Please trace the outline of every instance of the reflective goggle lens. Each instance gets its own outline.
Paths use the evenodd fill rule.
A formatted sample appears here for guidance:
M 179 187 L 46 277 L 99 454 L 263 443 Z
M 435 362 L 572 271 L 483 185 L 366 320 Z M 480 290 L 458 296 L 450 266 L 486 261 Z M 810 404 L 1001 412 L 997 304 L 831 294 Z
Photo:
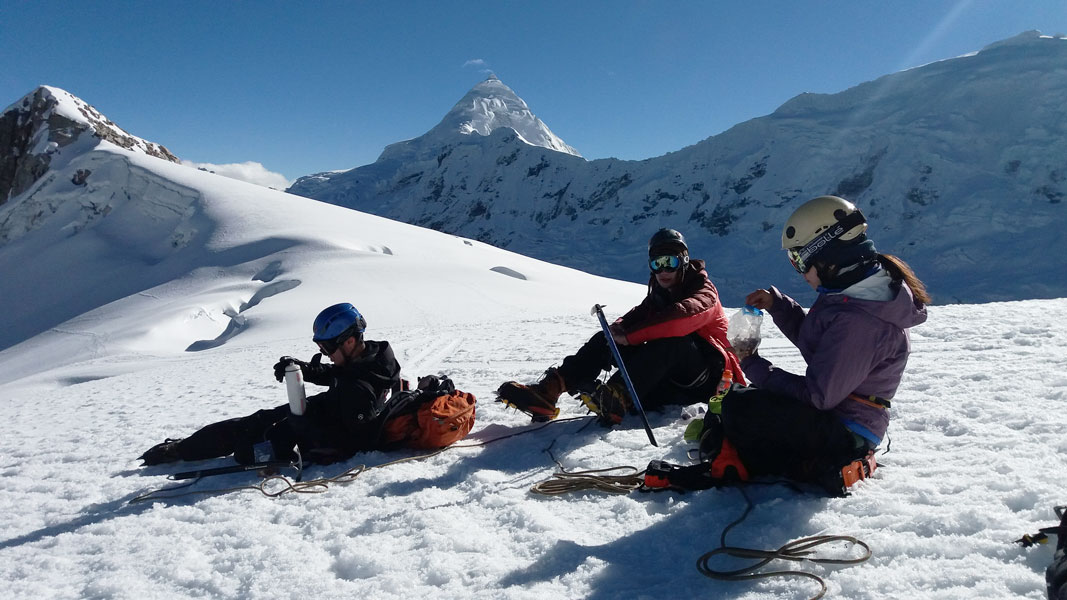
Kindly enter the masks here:
M 790 261 L 795 270 L 800 274 L 806 273 L 809 267 L 805 263 L 798 249 L 791 248 L 786 250 Z
M 650 270 L 654 273 L 658 273 L 662 271 L 666 271 L 671 272 L 675 271 L 679 268 L 681 261 L 679 257 L 674 255 L 664 255 L 651 258 L 649 261 Z

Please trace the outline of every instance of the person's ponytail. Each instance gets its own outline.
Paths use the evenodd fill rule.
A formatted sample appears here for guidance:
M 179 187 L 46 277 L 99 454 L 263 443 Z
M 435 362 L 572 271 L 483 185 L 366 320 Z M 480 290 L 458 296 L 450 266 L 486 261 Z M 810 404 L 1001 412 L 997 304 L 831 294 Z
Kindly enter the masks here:
M 889 273 L 892 279 L 906 283 L 911 290 L 915 300 L 923 304 L 930 304 L 932 300 L 927 291 L 925 286 L 906 262 L 894 255 L 878 254 L 877 257 L 879 262 Z

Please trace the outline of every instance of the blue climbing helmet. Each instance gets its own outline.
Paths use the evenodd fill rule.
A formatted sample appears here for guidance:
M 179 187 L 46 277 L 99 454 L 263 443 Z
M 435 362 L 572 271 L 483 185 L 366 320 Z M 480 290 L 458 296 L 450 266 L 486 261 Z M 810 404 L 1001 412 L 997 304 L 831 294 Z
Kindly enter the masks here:
M 366 329 L 366 320 L 356 308 L 350 303 L 341 303 L 330 306 L 321 311 L 314 321 L 313 330 L 313 341 L 318 342 L 336 340 L 359 334 L 363 334 Z

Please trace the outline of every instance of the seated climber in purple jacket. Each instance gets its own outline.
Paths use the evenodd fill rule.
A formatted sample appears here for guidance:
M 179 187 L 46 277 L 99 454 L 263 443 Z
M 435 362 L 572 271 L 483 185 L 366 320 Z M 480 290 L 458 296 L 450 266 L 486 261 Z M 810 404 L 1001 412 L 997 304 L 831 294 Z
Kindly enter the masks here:
M 739 476 L 778 474 L 801 480 L 815 481 L 865 455 L 883 441 L 889 421 L 888 409 L 899 384 L 911 349 L 907 329 L 924 322 L 930 297 L 907 263 L 894 256 L 879 254 L 866 236 L 867 220 L 852 203 L 834 196 L 820 196 L 799 207 L 787 221 L 781 239 L 794 267 L 820 295 L 807 313 L 792 299 L 775 288 L 756 290 L 747 296 L 746 303 L 769 312 L 776 326 L 799 350 L 808 367 L 802 375 L 787 372 L 759 355 L 755 348 L 735 348 L 751 387 L 736 387 L 723 399 L 721 421 L 707 428 L 700 452 L 706 460 L 715 461 L 735 461 Z

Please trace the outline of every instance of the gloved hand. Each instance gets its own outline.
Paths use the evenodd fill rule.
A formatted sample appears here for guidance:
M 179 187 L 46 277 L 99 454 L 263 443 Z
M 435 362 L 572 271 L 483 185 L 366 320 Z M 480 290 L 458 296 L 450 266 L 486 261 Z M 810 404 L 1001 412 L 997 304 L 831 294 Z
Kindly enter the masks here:
M 329 369 L 329 365 L 321 365 L 322 353 L 316 353 L 308 363 L 290 356 L 282 356 L 274 366 L 274 373 L 276 378 L 279 382 L 283 381 L 285 374 L 285 368 L 291 364 L 299 365 L 303 377 L 305 381 L 311 381 L 316 377 L 320 376 Z
M 291 364 L 295 364 L 301 367 L 302 374 L 307 366 L 305 362 L 290 356 L 282 356 L 274 366 L 274 375 L 278 382 L 284 381 L 286 367 Z
M 325 365 L 321 364 L 322 353 L 315 353 L 309 363 L 302 363 L 300 364 L 304 380 L 313 383 L 319 384 L 321 380 L 330 370 L 333 367 L 329 364 Z

